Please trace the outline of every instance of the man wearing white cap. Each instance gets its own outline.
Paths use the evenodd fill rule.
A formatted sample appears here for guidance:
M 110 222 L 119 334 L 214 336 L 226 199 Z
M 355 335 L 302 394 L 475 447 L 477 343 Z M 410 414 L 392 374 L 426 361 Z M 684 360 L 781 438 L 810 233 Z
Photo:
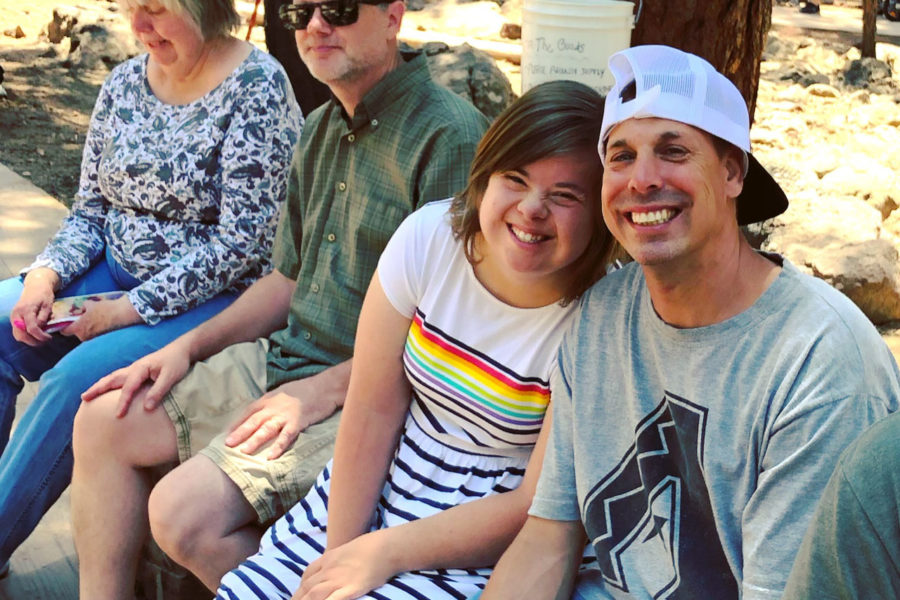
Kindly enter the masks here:
M 560 379 L 554 386 L 552 430 L 540 481 L 526 524 L 499 564 L 483 598 L 778 598 L 807 524 L 841 450 L 871 423 L 898 408 L 900 377 L 891 354 L 867 319 L 847 298 L 779 256 L 754 251 L 738 227 L 783 213 L 788 203 L 779 186 L 749 153 L 749 115 L 737 88 L 701 58 L 664 46 L 642 46 L 621 51 L 609 60 L 616 82 L 607 99 L 599 149 L 605 169 L 602 196 L 603 216 L 610 230 L 636 261 L 604 279 L 586 295 L 581 314 L 560 350 Z M 596 562 L 581 560 L 585 532 Z

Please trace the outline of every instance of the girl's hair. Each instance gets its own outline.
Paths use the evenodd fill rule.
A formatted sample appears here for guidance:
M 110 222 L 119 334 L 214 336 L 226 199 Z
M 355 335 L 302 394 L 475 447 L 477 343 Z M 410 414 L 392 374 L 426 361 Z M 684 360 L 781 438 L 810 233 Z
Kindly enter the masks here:
M 200 29 L 204 40 L 209 40 L 229 34 L 240 26 L 241 19 L 235 7 L 234 0 L 157 0 L 167 10 L 186 15 L 192 19 Z M 145 6 L 150 0 L 118 0 L 126 10 L 131 10 L 138 6 Z
M 597 149 L 603 114 L 603 97 L 586 85 L 572 81 L 550 81 L 529 90 L 496 118 L 479 143 L 472 163 L 466 188 L 452 199 L 450 211 L 452 228 L 455 238 L 462 241 L 465 254 L 471 264 L 477 262 L 474 250 L 475 237 L 480 231 L 478 211 L 489 180 L 493 174 L 521 168 L 543 159 L 577 153 L 583 153 L 595 157 L 596 173 L 588 201 L 593 202 L 592 210 L 594 225 L 588 246 L 572 265 L 570 278 L 561 301 L 564 305 L 576 299 L 589 287 L 606 273 L 607 265 L 619 254 L 619 246 L 604 224 L 599 202 L 602 177 L 602 167 Z

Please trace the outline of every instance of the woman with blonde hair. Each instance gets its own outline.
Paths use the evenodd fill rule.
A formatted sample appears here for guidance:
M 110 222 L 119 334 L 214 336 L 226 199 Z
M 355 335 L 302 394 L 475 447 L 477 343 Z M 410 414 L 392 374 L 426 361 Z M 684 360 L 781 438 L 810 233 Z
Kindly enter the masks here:
M 135 36 L 148 51 L 115 67 L 104 84 L 94 108 L 85 145 L 79 189 L 70 215 L 36 260 L 17 277 L 0 282 L 0 518 L 0 566 L 4 564 L 70 482 L 72 465 L 71 440 L 73 419 L 80 403 L 80 393 L 101 377 L 157 349 L 226 307 L 246 286 L 270 269 L 269 255 L 285 190 L 286 172 L 303 122 L 283 70 L 271 57 L 229 34 L 240 22 L 232 0 L 120 0 Z M 56 298 L 89 294 L 123 292 L 119 298 L 87 302 L 85 314 L 58 334 L 46 330 Z M 41 382 L 39 391 L 9 439 L 17 398 L 24 380 Z
M 408 217 L 388 244 L 365 298 L 359 322 L 350 384 L 333 457 L 308 495 L 265 533 L 259 552 L 221 580 L 218 598 L 464 598 L 484 587 L 492 566 L 525 520 L 543 456 L 557 349 L 581 293 L 604 274 L 617 246 L 599 215 L 601 167 L 596 148 L 602 116 L 602 97 L 584 85 L 568 81 L 546 83 L 527 92 L 493 122 L 476 151 L 467 188 L 453 200 L 429 204 Z

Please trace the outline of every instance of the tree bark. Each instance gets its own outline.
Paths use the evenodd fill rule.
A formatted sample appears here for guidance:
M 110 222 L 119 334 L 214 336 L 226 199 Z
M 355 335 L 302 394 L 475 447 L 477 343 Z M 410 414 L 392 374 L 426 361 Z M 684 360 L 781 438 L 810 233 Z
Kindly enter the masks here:
M 752 120 L 754 114 L 760 73 L 760 62 L 771 20 L 771 0 L 644 0 L 632 37 L 632 46 L 644 44 L 665 44 L 693 53 L 704 58 L 734 82 L 746 100 Z
M 863 0 L 863 24 L 861 53 L 862 57 L 876 57 L 875 46 L 876 48 L 876 0 Z

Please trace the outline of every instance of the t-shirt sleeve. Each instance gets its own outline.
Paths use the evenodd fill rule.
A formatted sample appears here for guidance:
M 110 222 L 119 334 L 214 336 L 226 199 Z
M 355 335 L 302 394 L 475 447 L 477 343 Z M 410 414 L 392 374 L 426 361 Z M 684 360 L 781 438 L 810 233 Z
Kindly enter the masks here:
M 776 420 L 766 441 L 756 488 L 746 505 L 742 517 L 742 540 L 744 563 L 741 595 L 746 599 L 780 598 L 804 534 L 842 451 L 854 441 L 861 432 L 886 413 L 883 402 L 874 398 L 851 396 L 832 400 L 808 399 Z
M 900 505 L 900 472 L 897 467 L 900 419 L 900 415 L 883 420 L 870 430 L 844 454 L 827 486 L 796 559 L 783 597 L 792 600 L 836 600 L 844 598 L 900 598 L 900 521 L 897 516 Z
M 430 206 L 409 215 L 401 224 L 390 239 L 378 262 L 378 278 L 387 298 L 398 312 L 407 317 L 412 318 L 422 296 L 424 270 L 425 264 L 431 264 L 432 269 L 440 268 L 429 259 L 429 240 L 435 229 L 436 221 L 444 217 L 448 203 L 442 202 L 439 207 Z
M 550 437 L 536 491 L 528 515 L 551 520 L 571 521 L 580 519 L 575 482 L 573 439 L 573 416 L 571 388 L 565 374 L 567 360 L 566 343 L 564 340 L 557 366 L 551 373 L 550 379 L 553 414 Z

